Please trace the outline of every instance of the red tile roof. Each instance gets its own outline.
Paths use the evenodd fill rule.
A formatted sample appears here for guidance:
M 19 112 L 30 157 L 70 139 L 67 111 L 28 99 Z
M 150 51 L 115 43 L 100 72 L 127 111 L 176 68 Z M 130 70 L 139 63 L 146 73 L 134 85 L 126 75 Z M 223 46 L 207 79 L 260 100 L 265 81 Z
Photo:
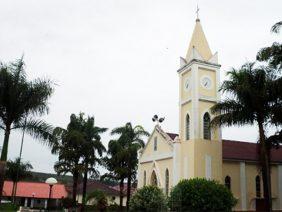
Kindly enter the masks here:
M 174 138 L 178 136 L 178 134 L 172 133 L 166 133 L 172 140 L 176 139 Z
M 49 194 L 50 188 L 48 184 L 39 182 L 18 182 L 16 196 L 19 197 L 26 197 L 45 198 L 49 198 Z M 52 189 L 51 198 L 54 199 L 60 199 L 63 197 L 67 197 L 67 192 L 64 185 L 62 184 L 55 184 Z M 13 182 L 11 181 L 5 181 L 4 183 L 3 192 L 3 196 L 11 196 L 12 192 Z
M 255 143 L 246 142 L 229 140 L 223 140 L 222 150 L 223 154 L 223 159 L 230 160 L 235 160 L 254 161 L 258 161 L 258 157 L 257 150 L 258 145 Z M 271 162 L 282 162 L 282 148 L 278 148 L 280 149 L 272 149 L 271 152 Z
M 131 189 L 131 194 L 135 193 L 137 189 L 135 184 L 135 187 L 134 184 L 132 184 Z M 110 187 L 118 191 L 119 193 L 120 189 L 120 186 L 118 185 Z M 127 193 L 127 183 L 124 183 L 124 188 L 123 193 Z
M 100 190 L 104 192 L 109 195 L 113 195 L 118 196 L 119 194 L 119 192 L 111 187 L 105 184 L 98 181 L 91 180 L 93 181 L 88 181 L 87 184 L 87 193 L 93 192 L 95 190 Z M 83 183 L 82 183 L 78 185 L 77 193 L 82 194 Z
M 224 140 L 223 138 L 222 143 L 222 152 L 223 160 L 230 160 L 251 161 L 258 161 L 257 148 L 257 144 L 255 143 L 240 141 L 228 140 Z M 272 149 L 271 152 L 271 162 L 277 162 L 282 163 L 282 148 L 278 148 L 280 149 Z M 173 140 L 179 134 L 171 133 L 167 133 L 168 136 Z

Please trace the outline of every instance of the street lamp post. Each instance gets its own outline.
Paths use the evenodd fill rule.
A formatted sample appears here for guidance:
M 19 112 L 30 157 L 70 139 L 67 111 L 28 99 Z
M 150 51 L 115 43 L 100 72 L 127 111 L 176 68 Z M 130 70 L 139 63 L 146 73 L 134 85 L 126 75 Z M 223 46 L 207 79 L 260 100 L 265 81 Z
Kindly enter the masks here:
M 45 183 L 47 183 L 48 184 L 50 189 L 49 190 L 49 196 L 47 204 L 47 209 L 49 212 L 50 204 L 50 203 L 52 191 L 53 184 L 54 186 L 57 182 L 57 180 L 55 178 L 51 177 L 47 179 L 46 179 Z

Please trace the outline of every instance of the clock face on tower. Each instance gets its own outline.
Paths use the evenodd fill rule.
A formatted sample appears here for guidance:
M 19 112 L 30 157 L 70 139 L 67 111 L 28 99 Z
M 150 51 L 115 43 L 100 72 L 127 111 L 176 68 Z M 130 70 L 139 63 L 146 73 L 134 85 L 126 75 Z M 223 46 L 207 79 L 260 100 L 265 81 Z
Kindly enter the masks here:
M 210 78 L 206 76 L 204 76 L 203 78 L 202 76 L 201 83 L 202 87 L 206 89 L 211 89 L 212 85 L 212 82 Z
M 190 90 L 191 86 L 190 78 L 187 78 L 185 82 L 185 90 L 188 91 Z

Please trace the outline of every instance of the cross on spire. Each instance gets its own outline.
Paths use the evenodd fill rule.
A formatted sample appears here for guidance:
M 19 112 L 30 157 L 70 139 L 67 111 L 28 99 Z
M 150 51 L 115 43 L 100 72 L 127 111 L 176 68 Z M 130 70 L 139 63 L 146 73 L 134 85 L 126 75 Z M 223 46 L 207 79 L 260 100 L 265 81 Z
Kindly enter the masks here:
M 196 21 L 199 21 L 199 10 L 200 10 L 198 6 L 198 3 L 197 5 L 197 10 L 196 11 L 197 17 Z

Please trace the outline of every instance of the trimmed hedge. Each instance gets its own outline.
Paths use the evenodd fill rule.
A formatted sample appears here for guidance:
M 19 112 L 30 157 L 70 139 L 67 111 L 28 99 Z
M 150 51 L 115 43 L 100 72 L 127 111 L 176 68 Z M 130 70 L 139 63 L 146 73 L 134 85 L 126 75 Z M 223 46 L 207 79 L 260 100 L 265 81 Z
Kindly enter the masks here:
M 135 212 L 142 211 L 155 211 L 153 212 L 162 211 L 166 211 L 167 209 L 167 203 L 166 198 L 162 191 L 162 190 L 155 186 L 151 186 L 149 185 L 137 190 L 138 191 L 134 194 L 129 203 L 130 211 L 137 211 Z
M 207 211 L 208 212 L 217 212 L 222 211 L 227 212 L 232 211 L 232 209 L 236 204 L 237 200 L 233 196 L 230 190 L 223 185 L 217 182 L 204 179 L 194 178 L 196 179 L 185 180 L 187 179 L 181 181 L 172 189 L 168 203 L 171 210 L 174 211 L 182 211 L 203 212 Z

